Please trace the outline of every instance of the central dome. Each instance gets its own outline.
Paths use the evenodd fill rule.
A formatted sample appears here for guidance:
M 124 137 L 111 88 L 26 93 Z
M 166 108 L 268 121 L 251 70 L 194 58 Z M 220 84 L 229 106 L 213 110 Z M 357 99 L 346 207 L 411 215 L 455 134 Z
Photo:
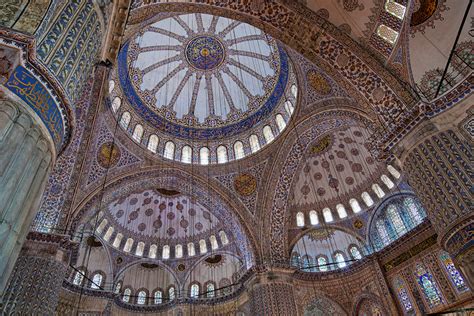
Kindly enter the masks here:
M 209 14 L 178 14 L 166 15 L 146 26 L 129 38 L 120 50 L 117 69 L 112 75 L 109 91 L 112 110 L 116 112 L 121 126 L 131 133 L 134 140 L 143 144 L 152 152 L 162 154 L 165 158 L 179 160 L 186 163 L 220 163 L 243 158 L 270 143 L 285 129 L 293 114 L 297 99 L 296 76 L 288 55 L 283 46 L 258 28 L 242 22 Z M 116 88 L 116 79 L 121 84 Z M 148 135 L 148 139 L 142 139 L 143 135 Z M 129 126 L 132 121 L 135 126 Z
M 199 36 L 192 39 L 188 44 L 185 51 L 186 58 L 189 64 L 196 69 L 205 71 L 213 70 L 221 65 L 225 57 L 225 50 L 222 43 L 216 38 L 211 36 Z

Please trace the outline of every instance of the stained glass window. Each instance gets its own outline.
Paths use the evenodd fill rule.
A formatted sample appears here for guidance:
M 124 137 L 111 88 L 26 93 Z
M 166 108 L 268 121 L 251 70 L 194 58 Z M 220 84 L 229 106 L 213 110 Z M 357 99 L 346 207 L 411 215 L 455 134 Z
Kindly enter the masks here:
M 378 234 L 383 245 L 387 245 L 389 244 L 391 240 L 389 236 L 383 220 L 382 219 L 378 219 L 376 223 L 376 226 Z
M 144 305 L 146 301 L 146 296 L 147 296 L 145 291 L 139 291 L 138 293 L 137 300 L 137 304 L 142 305 Z
M 78 270 L 80 271 L 77 271 L 74 277 L 73 284 L 76 285 L 81 285 L 84 277 L 85 272 L 82 270 Z
M 199 294 L 199 285 L 197 284 L 192 284 L 191 286 L 190 297 L 193 298 L 198 298 Z
M 313 266 L 312 258 L 310 256 L 306 255 L 304 256 L 303 257 L 303 270 L 307 272 L 313 271 L 311 267 Z
M 124 291 L 124 294 L 122 299 L 123 301 L 128 303 L 129 302 L 131 293 L 131 289 L 130 288 L 126 288 Z
M 423 292 L 424 295 L 430 307 L 438 306 L 442 301 L 441 295 L 439 290 L 433 277 L 429 271 L 421 264 L 417 262 L 415 269 L 415 274 L 418 283 Z
M 207 293 L 206 293 L 208 298 L 211 298 L 215 296 L 215 287 L 213 283 L 211 281 L 209 284 L 208 282 L 206 289 Z
M 155 290 L 154 297 L 154 304 L 161 304 L 162 302 L 162 294 L 161 290 L 157 290 L 156 292 Z
M 173 286 L 169 288 L 168 293 L 168 297 L 170 301 L 174 300 L 175 298 L 175 289 Z
M 342 253 L 336 253 L 334 256 L 334 258 L 339 268 L 343 268 L 347 266 L 346 265 L 345 259 Z
M 405 225 L 402 220 L 399 213 L 398 214 L 397 208 L 393 205 L 389 205 L 387 209 L 387 215 L 397 235 L 398 238 L 407 232 Z
M 467 290 L 468 288 L 463 278 L 455 266 L 450 256 L 446 252 L 442 252 L 440 256 L 440 258 L 449 277 L 451 281 L 455 286 L 457 291 L 459 292 L 463 292 Z
M 349 250 L 352 257 L 354 259 L 358 260 L 362 259 L 362 256 L 360 250 L 355 246 L 351 246 Z
M 299 227 L 303 227 L 305 225 L 304 214 L 302 212 L 298 212 L 296 216 L 296 225 Z
M 115 292 L 116 294 L 120 293 L 122 283 L 120 282 L 118 282 L 115 287 Z
M 102 283 L 102 280 L 103 276 L 101 274 L 97 273 L 93 276 L 92 282 L 91 285 L 92 290 L 93 289 L 99 289 Z
M 394 286 L 400 302 L 404 309 L 407 312 L 413 309 L 413 307 L 407 292 L 405 288 L 404 283 L 400 278 L 396 278 L 394 282 Z
M 297 252 L 293 252 L 291 258 L 291 265 L 294 267 L 299 267 L 300 265 L 300 256 Z
M 415 225 L 417 225 L 422 222 L 424 217 L 426 216 L 422 207 L 419 207 L 413 198 L 405 198 L 403 202 L 405 209 L 407 209 Z
M 320 271 L 324 271 L 323 272 L 328 270 L 327 261 L 328 260 L 324 257 L 321 256 L 317 258 L 318 267 Z

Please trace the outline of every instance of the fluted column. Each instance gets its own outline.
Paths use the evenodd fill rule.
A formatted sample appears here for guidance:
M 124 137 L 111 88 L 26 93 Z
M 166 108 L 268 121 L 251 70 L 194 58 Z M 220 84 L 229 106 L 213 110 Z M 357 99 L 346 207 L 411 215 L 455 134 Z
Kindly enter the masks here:
M 37 120 L 21 103 L 5 99 L 2 95 L 0 99 L 0 296 L 2 295 L 7 282 L 38 207 L 54 157 L 54 145 L 48 136 L 47 132 Z
M 67 273 L 67 264 L 69 257 L 69 252 L 71 244 L 68 236 L 44 234 L 35 232 L 31 232 L 24 244 L 13 271 L 2 300 L 2 304 L 0 310 L 2 315 L 53 315 L 57 306 L 62 283 Z
M 289 315 L 297 315 L 297 310 L 293 285 L 291 275 L 292 271 L 281 270 L 280 272 L 278 269 L 260 274 L 249 283 L 250 293 L 249 291 L 252 315 L 258 316 Z
M 401 147 L 401 157 L 402 167 L 408 178 L 409 183 L 417 193 L 427 211 L 428 217 L 432 223 L 438 235 L 438 242 L 453 258 L 455 263 L 462 272 L 473 289 L 474 283 L 474 242 L 472 235 L 474 228 L 474 188 L 473 184 L 474 172 L 473 120 L 472 109 L 468 109 L 469 103 L 458 106 L 452 110 L 422 124 L 405 139 Z

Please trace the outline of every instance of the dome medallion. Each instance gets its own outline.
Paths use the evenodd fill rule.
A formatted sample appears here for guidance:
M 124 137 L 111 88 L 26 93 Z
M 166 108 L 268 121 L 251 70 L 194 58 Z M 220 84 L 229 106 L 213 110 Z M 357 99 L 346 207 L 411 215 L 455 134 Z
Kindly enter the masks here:
M 185 50 L 185 54 L 187 62 L 194 68 L 198 70 L 206 71 L 213 70 L 217 68 L 221 65 L 225 58 L 225 50 L 223 44 L 216 38 L 212 36 L 198 36 L 189 41 Z

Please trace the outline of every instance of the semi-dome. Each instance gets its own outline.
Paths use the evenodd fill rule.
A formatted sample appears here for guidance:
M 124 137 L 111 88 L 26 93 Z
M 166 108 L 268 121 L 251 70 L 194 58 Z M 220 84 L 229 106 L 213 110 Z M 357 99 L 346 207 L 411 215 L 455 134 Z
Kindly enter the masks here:
M 122 124 L 132 135 L 134 140 L 147 146 L 153 152 L 162 154 L 167 158 L 204 164 L 239 159 L 257 151 L 284 130 L 294 111 L 297 95 L 296 79 L 288 55 L 282 45 L 261 30 L 248 24 L 223 17 L 206 14 L 178 14 L 164 17 L 148 25 L 128 39 L 120 51 L 117 69 L 112 75 L 110 87 L 110 103 Z M 224 153 L 218 154 L 218 146 L 224 146 L 226 158 L 218 159 Z M 165 148 L 168 141 L 173 141 L 172 152 Z M 203 147 L 207 149 L 206 153 L 201 152 Z

